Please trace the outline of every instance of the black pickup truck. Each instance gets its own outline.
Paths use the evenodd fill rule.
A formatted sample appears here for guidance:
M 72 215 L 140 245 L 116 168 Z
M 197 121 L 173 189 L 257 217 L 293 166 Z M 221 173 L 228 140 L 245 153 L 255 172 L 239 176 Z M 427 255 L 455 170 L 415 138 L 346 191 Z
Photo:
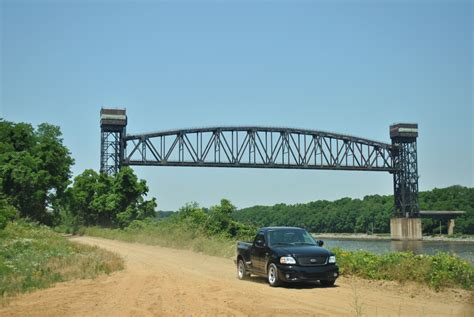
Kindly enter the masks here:
M 319 281 L 324 286 L 333 286 L 339 274 L 339 270 L 336 264 L 336 258 L 334 254 L 322 247 L 323 243 L 321 240 L 315 241 L 311 235 L 304 229 L 295 227 L 267 227 L 259 229 L 253 243 L 241 242 L 237 242 L 237 259 L 236 259 L 238 278 L 243 280 L 252 274 L 266 276 L 270 286 L 278 286 L 283 282 Z

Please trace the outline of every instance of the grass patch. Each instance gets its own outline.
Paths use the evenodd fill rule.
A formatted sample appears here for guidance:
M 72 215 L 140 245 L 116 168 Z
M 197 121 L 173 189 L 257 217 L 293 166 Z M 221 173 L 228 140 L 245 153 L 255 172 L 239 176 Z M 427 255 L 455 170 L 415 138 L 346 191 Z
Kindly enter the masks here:
M 123 261 L 117 256 L 110 252 L 94 247 L 71 242 L 62 237 L 47 227 L 21 221 L 8 224 L 4 230 L 0 230 L 0 298 L 4 299 L 19 293 L 27 292 L 36 289 L 49 287 L 58 282 L 74 279 L 92 278 L 102 273 L 110 273 L 123 268 Z
M 427 285 L 436 290 L 446 287 L 463 288 L 469 290 L 473 288 L 474 280 L 474 266 L 456 256 L 446 253 L 441 252 L 433 256 L 427 255 L 415 255 L 410 252 L 397 252 L 378 255 L 363 250 L 355 251 L 346 251 L 339 248 L 335 248 L 331 250 L 336 254 L 338 264 L 343 275 L 353 275 L 368 279 L 383 280 L 390 280 L 402 282 L 412 281 Z

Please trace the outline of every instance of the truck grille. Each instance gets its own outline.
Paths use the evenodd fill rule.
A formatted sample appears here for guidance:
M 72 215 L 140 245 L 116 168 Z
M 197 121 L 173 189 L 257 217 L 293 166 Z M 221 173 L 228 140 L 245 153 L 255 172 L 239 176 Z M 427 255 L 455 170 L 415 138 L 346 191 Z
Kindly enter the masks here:
M 298 263 L 302 266 L 312 266 L 325 265 L 327 261 L 327 256 L 300 256 L 302 257 L 297 257 Z

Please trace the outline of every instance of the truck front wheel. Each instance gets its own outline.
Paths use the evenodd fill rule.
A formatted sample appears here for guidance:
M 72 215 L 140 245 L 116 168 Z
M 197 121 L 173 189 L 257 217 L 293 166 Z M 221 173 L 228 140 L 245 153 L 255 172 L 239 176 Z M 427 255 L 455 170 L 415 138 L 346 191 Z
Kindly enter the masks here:
M 270 285 L 270 286 L 275 287 L 279 286 L 281 283 L 281 282 L 278 276 L 278 270 L 275 264 L 271 263 L 268 267 L 268 281 Z

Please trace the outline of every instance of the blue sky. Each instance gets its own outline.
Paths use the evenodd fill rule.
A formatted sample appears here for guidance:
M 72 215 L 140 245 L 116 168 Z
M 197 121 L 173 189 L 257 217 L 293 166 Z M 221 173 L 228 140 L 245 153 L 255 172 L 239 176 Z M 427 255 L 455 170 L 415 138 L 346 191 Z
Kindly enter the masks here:
M 1 5 L 1 49 L 0 116 L 7 120 L 29 122 L 35 125 L 44 122 L 59 125 L 64 133 L 64 142 L 70 149 L 76 161 L 73 171 L 75 176 L 87 168 L 99 169 L 99 112 L 101 107 L 126 107 L 129 119 L 128 132 L 135 133 L 177 128 L 220 125 L 244 125 L 287 126 L 339 132 L 389 142 L 388 126 L 396 122 L 418 122 L 420 135 L 418 141 L 420 189 L 425 190 L 457 184 L 474 187 L 473 92 L 473 5 L 471 1 L 292 1 L 202 1 L 18 1 L 2 0 Z M 307 202 L 313 200 L 392 193 L 392 176 L 387 173 L 282 170 L 177 168 L 140 167 L 135 169 L 138 175 L 148 181 L 150 194 L 157 197 L 160 210 L 174 210 L 190 200 L 209 207 L 225 196 L 239 207 L 263 204 Z

